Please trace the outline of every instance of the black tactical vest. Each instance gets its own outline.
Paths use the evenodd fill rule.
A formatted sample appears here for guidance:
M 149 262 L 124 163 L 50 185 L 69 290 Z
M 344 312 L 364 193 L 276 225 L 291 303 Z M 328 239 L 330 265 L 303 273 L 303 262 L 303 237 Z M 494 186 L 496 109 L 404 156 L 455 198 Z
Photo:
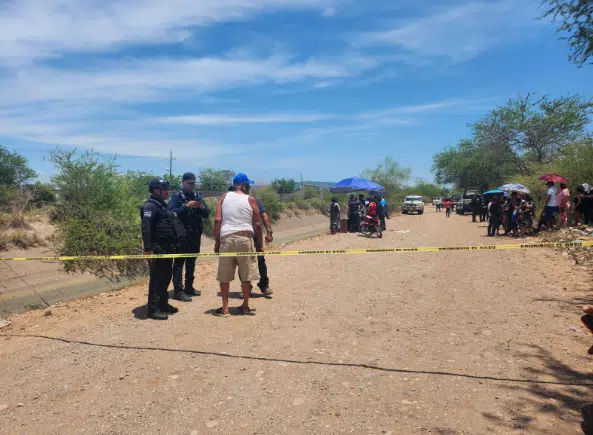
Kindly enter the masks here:
M 187 208 L 183 214 L 179 218 L 183 224 L 186 229 L 192 232 L 203 232 L 203 219 L 196 209 L 191 208 Z M 185 191 L 181 190 L 178 193 L 180 201 L 185 204 L 193 200 L 198 201 L 202 200 L 200 193 L 192 193 L 188 195 Z
M 151 198 L 148 202 L 152 202 L 157 206 L 157 210 L 155 220 L 153 251 L 156 253 L 176 253 L 180 250 L 180 246 L 185 242 L 185 228 L 174 213 L 168 210 L 165 204 Z

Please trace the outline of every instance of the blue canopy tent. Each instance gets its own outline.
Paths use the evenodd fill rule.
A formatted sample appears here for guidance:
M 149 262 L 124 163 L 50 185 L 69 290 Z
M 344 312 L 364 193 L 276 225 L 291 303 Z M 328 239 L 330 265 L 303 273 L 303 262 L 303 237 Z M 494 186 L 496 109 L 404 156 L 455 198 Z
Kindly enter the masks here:
M 385 191 L 384 187 L 376 183 L 369 180 L 357 177 L 353 177 L 351 178 L 347 178 L 340 181 L 330 188 L 331 193 L 349 193 L 361 191 L 368 191 L 380 193 Z

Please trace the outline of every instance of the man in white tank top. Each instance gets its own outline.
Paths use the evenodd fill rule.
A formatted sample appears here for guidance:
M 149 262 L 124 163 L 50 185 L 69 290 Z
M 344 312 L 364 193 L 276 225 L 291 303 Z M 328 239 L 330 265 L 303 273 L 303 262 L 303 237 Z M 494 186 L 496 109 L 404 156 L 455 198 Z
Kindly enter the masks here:
M 253 182 L 244 173 L 239 173 L 233 179 L 234 190 L 225 193 L 217 204 L 215 222 L 215 253 L 234 252 L 256 252 L 253 236 L 255 232 L 259 251 L 263 251 L 263 236 L 261 220 L 258 206 L 255 198 L 249 196 L 250 186 Z M 227 257 L 220 257 L 217 278 L 220 284 L 222 299 L 222 307 L 214 311 L 214 315 L 225 317 L 229 316 L 228 301 L 229 297 L 230 283 L 235 277 L 235 271 L 238 267 L 239 280 L 241 280 L 243 297 L 243 304 L 239 309 L 240 313 L 246 315 L 253 314 L 249 306 L 249 298 L 252 286 L 250 281 L 259 279 L 257 256 Z

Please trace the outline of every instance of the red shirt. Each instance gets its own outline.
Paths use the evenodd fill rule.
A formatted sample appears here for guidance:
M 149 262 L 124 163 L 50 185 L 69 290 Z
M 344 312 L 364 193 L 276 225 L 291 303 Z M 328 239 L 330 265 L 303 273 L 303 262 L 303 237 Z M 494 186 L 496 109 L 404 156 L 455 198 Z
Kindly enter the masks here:
M 451 207 L 451 203 L 450 201 L 446 201 L 445 200 L 444 205 L 446 209 L 450 209 Z
M 373 217 L 376 216 L 377 212 L 377 204 L 373 201 L 372 200 L 369 204 L 368 209 L 368 214 Z

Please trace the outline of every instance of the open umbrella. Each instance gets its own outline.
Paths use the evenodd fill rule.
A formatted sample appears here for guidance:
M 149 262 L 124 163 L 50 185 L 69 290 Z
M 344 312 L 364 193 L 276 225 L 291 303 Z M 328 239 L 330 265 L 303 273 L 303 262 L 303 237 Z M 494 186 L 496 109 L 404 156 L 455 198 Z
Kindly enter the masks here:
M 506 192 L 514 192 L 530 194 L 531 193 L 529 189 L 525 186 L 521 184 L 516 183 L 512 183 L 510 184 L 506 184 L 498 188 L 498 189 L 503 191 Z
M 352 192 L 363 191 L 384 192 L 385 188 L 378 184 L 369 180 L 357 177 L 353 177 L 351 178 L 343 179 L 330 188 L 331 193 L 350 193 Z
M 568 179 L 558 174 L 554 173 L 550 174 L 546 174 L 540 177 L 539 176 L 539 180 L 550 182 L 559 183 L 568 183 Z
M 500 195 L 502 196 L 505 193 L 501 190 L 499 189 L 495 189 L 483 193 L 483 196 Z

